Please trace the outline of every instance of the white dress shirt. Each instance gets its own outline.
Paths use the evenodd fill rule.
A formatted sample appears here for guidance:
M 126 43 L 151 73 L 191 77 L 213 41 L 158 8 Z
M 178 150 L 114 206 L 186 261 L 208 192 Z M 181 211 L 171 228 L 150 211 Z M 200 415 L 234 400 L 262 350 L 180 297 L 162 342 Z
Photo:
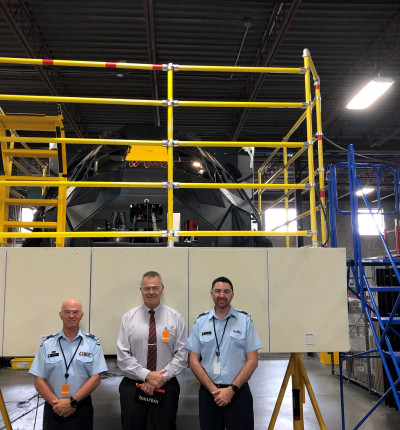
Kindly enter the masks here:
M 124 376 L 134 380 L 146 381 L 145 380 L 150 370 L 146 368 L 147 364 L 150 310 L 144 303 L 143 305 L 132 309 L 123 315 L 117 342 L 117 359 L 118 365 Z M 157 363 L 156 370 L 159 371 L 165 368 L 166 372 L 163 375 L 169 380 L 174 377 L 187 367 L 187 363 L 188 353 L 184 346 L 187 339 L 183 316 L 175 310 L 167 306 L 161 304 L 155 308 L 154 307 L 157 338 Z M 169 331 L 169 342 L 162 342 L 162 334 L 164 330 Z

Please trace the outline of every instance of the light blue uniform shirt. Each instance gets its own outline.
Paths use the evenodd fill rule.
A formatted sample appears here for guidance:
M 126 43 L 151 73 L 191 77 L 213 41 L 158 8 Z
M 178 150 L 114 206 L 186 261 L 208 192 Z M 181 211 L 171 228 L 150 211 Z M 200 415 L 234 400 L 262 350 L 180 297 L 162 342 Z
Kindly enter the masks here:
M 216 384 L 231 384 L 245 364 L 247 360 L 247 353 L 256 350 L 261 349 L 262 345 L 250 316 L 242 311 L 238 311 L 231 307 L 225 318 L 221 321 L 216 315 L 214 309 L 199 316 L 194 325 L 185 346 L 189 350 L 201 355 L 201 364 L 212 381 Z M 221 374 L 214 374 L 214 363 L 219 360 L 221 364 Z M 220 357 L 216 356 L 217 348 L 217 344 L 214 331 L 213 318 L 215 323 L 215 330 L 218 341 L 220 345 Z M 224 336 L 222 336 L 226 322 L 229 317 Z
M 63 331 L 47 337 L 43 342 L 36 355 L 29 372 L 31 374 L 45 379 L 57 397 L 61 398 L 61 386 L 66 383 L 70 384 L 70 396 L 73 396 L 90 377 L 94 375 L 108 370 L 98 338 L 90 334 L 79 331 L 76 337 L 70 342 Z M 78 349 L 70 365 L 68 372 L 69 376 L 67 382 L 65 379 L 66 367 L 58 338 L 59 339 L 68 365 L 77 348 Z M 78 344 L 82 340 L 78 348 Z

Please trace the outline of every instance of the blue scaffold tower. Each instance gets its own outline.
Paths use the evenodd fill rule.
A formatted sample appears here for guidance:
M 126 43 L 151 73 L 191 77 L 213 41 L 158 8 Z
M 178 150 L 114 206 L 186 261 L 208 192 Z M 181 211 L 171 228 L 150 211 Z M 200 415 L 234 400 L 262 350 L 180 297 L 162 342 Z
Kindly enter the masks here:
M 348 161 L 328 166 L 329 220 L 332 247 L 337 247 L 336 215 L 347 215 L 351 216 L 354 258 L 347 260 L 347 285 L 349 293 L 357 298 L 361 304 L 361 310 L 367 319 L 376 347 L 354 354 L 341 354 L 339 363 L 342 418 L 342 429 L 345 430 L 345 408 L 343 394 L 343 365 L 345 361 L 357 358 L 363 358 L 381 360 L 388 383 L 388 388 L 371 409 L 353 429 L 358 429 L 387 397 L 392 394 L 396 406 L 400 411 L 400 366 L 400 352 L 393 349 L 393 345 L 398 344 L 400 337 L 398 329 L 400 324 L 399 310 L 400 304 L 400 259 L 393 256 L 374 218 L 375 213 L 363 189 L 360 179 L 360 173 L 366 169 L 373 174 L 376 181 L 378 212 L 384 215 L 395 215 L 399 213 L 399 192 L 400 172 L 392 166 L 385 164 L 356 163 L 353 145 L 348 148 Z M 373 220 L 386 253 L 385 258 L 375 258 L 363 259 L 361 249 L 361 241 L 358 214 L 365 214 L 365 209 L 359 209 L 358 197 L 361 193 L 367 212 Z M 366 266 L 386 266 L 392 269 L 395 275 L 393 285 L 385 286 L 371 285 L 365 271 Z M 337 187 L 337 179 L 339 172 L 348 171 L 350 211 L 339 210 Z M 381 200 L 381 179 L 383 174 L 392 176 L 391 181 L 394 187 L 394 210 L 385 212 L 382 207 Z M 390 304 L 389 311 L 383 314 L 379 307 L 379 302 L 375 297 L 387 294 L 390 298 Z

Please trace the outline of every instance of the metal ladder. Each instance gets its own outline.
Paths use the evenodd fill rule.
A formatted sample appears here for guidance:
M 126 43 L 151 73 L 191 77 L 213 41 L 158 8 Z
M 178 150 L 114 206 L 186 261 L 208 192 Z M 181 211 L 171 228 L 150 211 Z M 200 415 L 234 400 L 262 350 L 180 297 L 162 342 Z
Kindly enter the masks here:
M 396 316 L 400 305 L 400 286 L 374 286 L 370 285 L 364 270 L 364 263 L 361 252 L 361 243 L 358 220 L 359 212 L 357 190 L 361 190 L 363 200 L 368 211 L 372 218 L 374 213 L 362 187 L 357 171 L 361 169 L 371 169 L 375 172 L 378 198 L 378 210 L 386 215 L 399 213 L 398 195 L 399 187 L 398 175 L 395 168 L 385 164 L 356 163 L 353 146 L 349 145 L 347 163 L 338 163 L 334 165 L 329 165 L 329 206 L 331 241 L 331 247 L 337 247 L 336 224 L 336 214 L 351 215 L 354 258 L 348 262 L 348 289 L 361 301 L 361 310 L 365 313 L 377 347 L 352 355 L 346 355 L 340 354 L 340 378 L 342 413 L 342 429 L 345 430 L 343 388 L 343 361 L 357 357 L 381 359 L 390 387 L 380 398 L 372 408 L 353 429 L 358 429 L 391 392 L 400 411 L 400 395 L 398 384 L 400 380 L 400 352 L 393 350 L 389 336 L 389 333 L 400 339 L 400 334 L 396 327 L 400 322 L 400 318 Z M 380 179 L 383 169 L 393 175 L 393 179 L 395 199 L 395 207 L 393 212 L 383 212 L 381 207 L 380 190 Z M 347 168 L 348 172 L 350 197 L 350 211 L 342 211 L 338 208 L 337 187 L 337 171 L 341 168 Z M 381 316 L 379 309 L 374 296 L 375 292 L 384 293 L 397 293 L 397 298 L 394 302 L 389 316 Z M 386 252 L 387 258 L 377 260 L 378 265 L 387 265 L 392 268 L 400 285 L 400 273 L 397 267 L 400 261 L 394 259 L 377 224 L 374 220 L 378 233 Z M 352 274 L 355 284 L 355 289 L 349 285 Z M 390 373 L 389 362 L 393 365 L 395 377 Z M 380 333 L 375 329 L 374 322 L 379 322 Z
M 66 143 L 57 143 L 57 149 L 31 149 L 25 142 L 30 140 L 25 137 L 19 137 L 17 132 L 51 132 L 55 138 L 65 138 L 62 115 L 54 116 L 18 114 L 5 115 L 0 109 L 0 132 L 1 148 L 0 181 L 9 181 L 11 186 L 0 186 L 0 241 L 2 247 L 7 246 L 7 240 L 1 237 L 1 233 L 6 233 L 16 228 L 55 230 L 61 232 L 65 231 L 66 217 L 66 204 L 67 190 L 65 186 L 58 187 L 57 199 L 33 198 L 25 198 L 22 194 L 11 188 L 12 185 L 33 186 L 40 181 L 56 181 L 61 182 L 67 180 Z M 42 206 L 57 207 L 57 220 L 53 222 L 35 221 L 29 222 L 10 219 L 10 210 L 11 206 L 28 207 L 38 207 Z M 58 159 L 58 176 L 46 176 L 46 167 L 40 159 Z M 27 158 L 34 158 L 42 169 L 42 175 L 34 175 L 25 167 Z M 56 247 L 63 247 L 65 243 L 65 237 L 56 237 Z M 22 148 L 16 148 L 15 142 L 20 142 Z M 23 174 L 13 175 L 13 166 L 15 171 Z M 32 140 L 38 139 L 32 136 Z

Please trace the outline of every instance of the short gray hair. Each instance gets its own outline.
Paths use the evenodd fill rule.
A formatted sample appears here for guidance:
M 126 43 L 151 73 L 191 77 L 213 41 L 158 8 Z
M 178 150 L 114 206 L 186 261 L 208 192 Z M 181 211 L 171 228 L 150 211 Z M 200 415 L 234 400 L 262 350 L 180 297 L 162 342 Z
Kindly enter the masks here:
M 151 278 L 158 277 L 160 281 L 161 285 L 163 285 L 163 281 L 161 276 L 158 272 L 154 271 L 149 271 L 145 273 L 144 273 L 142 277 L 141 284 L 142 287 L 143 280 L 146 278 Z

